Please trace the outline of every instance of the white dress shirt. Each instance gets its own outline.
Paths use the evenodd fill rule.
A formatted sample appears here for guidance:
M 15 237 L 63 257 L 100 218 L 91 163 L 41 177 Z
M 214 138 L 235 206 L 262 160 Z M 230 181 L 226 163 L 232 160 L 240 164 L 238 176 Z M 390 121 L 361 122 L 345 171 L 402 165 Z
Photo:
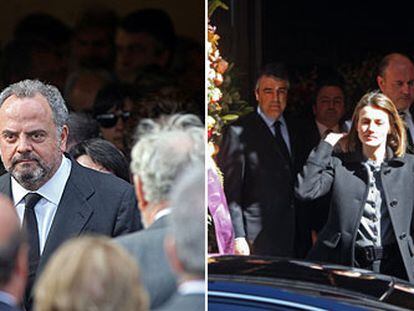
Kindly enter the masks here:
M 39 232 L 39 244 L 40 254 L 42 254 L 46 241 L 58 207 L 71 171 L 71 161 L 63 155 L 61 164 L 56 172 L 49 181 L 48 181 L 35 192 L 41 195 L 42 197 L 38 203 L 34 206 Z M 27 193 L 32 192 L 24 188 L 12 177 L 11 180 L 11 185 L 13 200 L 22 225 L 23 222 L 25 206 L 24 198 Z
M 286 122 L 282 114 L 277 121 L 280 121 L 280 128 L 282 137 L 285 142 L 289 152 L 291 155 L 291 151 L 290 140 Z M 267 116 L 261 111 L 260 106 L 257 106 L 257 112 L 262 118 L 274 136 L 275 134 L 274 124 L 276 120 L 277 119 L 272 119 Z

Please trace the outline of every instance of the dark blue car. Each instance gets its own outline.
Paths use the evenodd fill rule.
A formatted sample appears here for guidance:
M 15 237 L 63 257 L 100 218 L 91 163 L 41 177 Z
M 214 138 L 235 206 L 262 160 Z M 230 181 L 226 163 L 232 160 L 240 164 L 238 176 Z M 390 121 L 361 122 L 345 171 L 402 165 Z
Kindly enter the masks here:
M 296 260 L 254 256 L 221 256 L 210 258 L 208 266 L 208 310 L 342 310 L 414 310 L 414 286 L 407 282 L 392 277 L 374 273 L 370 271 L 335 265 L 322 264 Z

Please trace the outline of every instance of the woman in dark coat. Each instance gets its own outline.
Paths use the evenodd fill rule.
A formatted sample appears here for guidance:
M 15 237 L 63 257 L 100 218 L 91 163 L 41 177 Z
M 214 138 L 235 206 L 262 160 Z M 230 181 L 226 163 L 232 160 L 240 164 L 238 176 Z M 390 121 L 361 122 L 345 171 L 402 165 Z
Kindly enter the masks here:
M 363 96 L 355 109 L 349 134 L 330 134 L 312 151 L 302 171 L 299 175 L 295 190 L 297 197 L 302 200 L 313 200 L 330 192 L 331 196 L 330 210 L 327 223 L 321 231 L 315 244 L 308 255 L 308 259 L 359 267 L 402 278 L 414 283 L 414 250 L 411 232 L 411 226 L 414 201 L 414 156 L 405 154 L 406 136 L 404 125 L 395 107 L 389 98 L 379 92 L 372 92 Z

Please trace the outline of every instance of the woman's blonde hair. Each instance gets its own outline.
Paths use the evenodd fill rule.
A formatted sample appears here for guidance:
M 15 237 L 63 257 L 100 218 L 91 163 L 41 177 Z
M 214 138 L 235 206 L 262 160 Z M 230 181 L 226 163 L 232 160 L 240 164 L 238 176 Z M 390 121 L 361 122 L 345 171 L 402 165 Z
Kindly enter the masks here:
M 52 257 L 41 275 L 35 288 L 35 310 L 40 311 L 86 311 L 90 310 L 103 311 L 123 310 L 127 311 L 148 310 L 148 297 L 143 287 L 139 281 L 139 272 L 135 261 L 119 246 L 106 237 L 90 236 L 83 236 L 69 241 L 62 245 Z
M 377 91 L 366 93 L 360 100 L 355 108 L 352 119 L 352 125 L 349 133 L 345 139 L 345 144 L 347 151 L 354 151 L 362 147 L 361 141 L 359 139 L 357 130 L 360 112 L 364 107 L 369 106 L 379 109 L 387 113 L 390 125 L 390 131 L 387 138 L 387 144 L 392 150 L 395 156 L 400 157 L 404 155 L 406 147 L 406 132 L 403 121 L 399 115 L 395 106 L 391 100 L 385 95 Z

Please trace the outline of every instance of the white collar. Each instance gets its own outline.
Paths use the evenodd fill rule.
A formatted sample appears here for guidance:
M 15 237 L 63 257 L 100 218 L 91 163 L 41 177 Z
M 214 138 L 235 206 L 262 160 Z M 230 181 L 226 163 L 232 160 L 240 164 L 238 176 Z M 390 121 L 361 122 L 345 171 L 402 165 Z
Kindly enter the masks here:
M 192 280 L 186 281 L 180 284 L 178 288 L 178 292 L 183 295 L 194 294 L 204 294 L 206 290 L 206 288 L 205 281 L 201 279 L 197 280 Z
M 162 217 L 167 215 L 171 213 L 171 208 L 165 208 L 156 213 L 154 218 L 154 222 Z
M 316 124 L 320 135 L 323 135 L 326 131 L 328 128 L 328 127 L 323 124 L 319 122 L 315 119 Z M 334 133 L 340 133 L 339 125 L 338 124 L 332 128 L 330 128 Z
M 67 181 L 69 177 L 71 171 L 71 167 L 72 163 L 67 157 L 62 156 L 62 160 L 60 165 L 58 169 L 52 177 L 42 186 L 35 192 L 40 194 L 44 198 L 53 204 L 58 205 L 61 198 Z M 11 184 L 14 203 L 16 205 L 24 198 L 26 194 L 32 191 L 26 189 L 22 186 L 11 176 Z
M 271 118 L 269 117 L 261 110 L 259 104 L 257 107 L 257 112 L 265 122 L 269 128 L 273 128 L 274 124 L 275 123 L 276 119 Z M 281 114 L 279 118 L 277 120 L 278 120 L 280 121 L 282 126 L 286 126 L 286 122 L 283 116 L 283 114 Z

